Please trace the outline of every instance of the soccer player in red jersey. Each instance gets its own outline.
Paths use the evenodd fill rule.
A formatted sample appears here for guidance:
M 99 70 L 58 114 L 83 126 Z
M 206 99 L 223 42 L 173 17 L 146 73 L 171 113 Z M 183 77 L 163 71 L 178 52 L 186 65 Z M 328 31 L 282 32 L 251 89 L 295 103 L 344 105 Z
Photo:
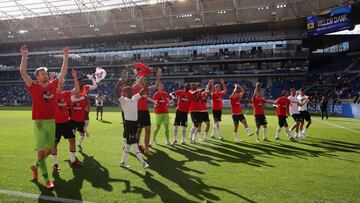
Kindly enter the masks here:
M 75 135 L 77 130 L 78 131 L 80 136 L 78 143 L 78 147 L 80 152 L 84 151 L 83 150 L 82 142 L 83 142 L 85 135 L 85 122 L 88 117 L 89 107 L 89 101 L 87 97 L 78 95 L 76 95 L 71 97 L 70 114 L 70 118 L 72 129 Z
M 291 105 L 291 101 L 288 99 L 289 93 L 287 90 L 283 90 L 282 93 L 282 97 L 278 98 L 273 106 L 276 108 L 276 114 L 278 118 L 278 127 L 276 133 L 275 140 L 279 140 L 279 134 L 281 133 L 281 129 L 284 127 L 288 138 L 292 141 L 296 141 L 295 140 L 291 135 L 291 133 L 289 129 L 288 128 L 288 124 L 286 119 L 287 119 L 289 111 L 289 106 Z
M 190 144 L 192 141 L 193 136 L 197 136 L 196 135 L 200 126 L 200 117 L 199 119 L 200 114 L 199 107 L 198 108 L 201 93 L 201 89 L 198 89 L 196 83 L 191 83 L 190 86 L 191 86 L 191 90 L 189 91 L 192 96 L 192 98 L 190 101 L 189 111 L 191 116 L 191 119 L 193 123 L 193 125 L 190 130 L 189 139 Z M 180 143 L 185 145 L 185 141 L 184 141 Z
M 260 87 L 260 83 L 258 82 L 257 81 L 256 86 L 252 100 L 254 111 L 255 120 L 256 124 L 256 128 L 255 132 L 256 136 L 256 141 L 259 142 L 260 142 L 259 133 L 260 127 L 263 126 L 263 140 L 266 141 L 270 141 L 267 136 L 267 121 L 265 115 L 263 106 L 266 102 L 267 103 L 273 104 L 272 103 L 267 101 L 267 100 L 262 97 Z
M 207 136 L 210 128 L 210 123 L 209 114 L 207 110 L 207 98 L 210 96 L 211 92 L 211 87 L 214 81 L 212 80 L 210 80 L 206 88 L 207 89 L 201 89 L 201 92 L 200 97 L 198 103 L 198 110 L 200 111 L 199 116 L 200 120 L 200 124 L 199 129 L 201 128 L 201 124 L 204 122 L 206 126 L 205 126 L 203 139 L 204 139 L 205 142 L 207 140 Z M 193 139 L 194 144 L 196 141 L 196 133 Z
M 140 129 L 139 135 L 141 135 L 141 132 L 144 127 L 145 129 L 145 135 L 144 140 L 145 146 L 142 148 L 141 144 L 139 148 L 143 149 L 143 153 L 146 155 L 150 155 L 149 148 L 150 137 L 151 131 L 151 120 L 150 113 L 148 107 L 148 102 L 156 103 L 154 100 L 149 97 L 148 98 L 148 94 L 151 90 L 156 89 L 158 89 L 158 87 L 160 83 L 160 79 L 162 71 L 161 68 L 158 68 L 156 74 L 156 80 L 155 85 L 150 86 L 146 88 L 141 97 L 138 101 L 137 106 L 138 104 L 138 117 L 139 131 Z M 146 79 L 139 81 L 139 84 L 135 84 L 135 87 L 132 88 L 133 92 L 133 94 L 141 91 Z M 142 78 L 144 77 L 139 76 Z
M 223 138 L 221 132 L 220 133 L 219 123 L 221 120 L 223 104 L 222 101 L 223 96 L 225 96 L 227 92 L 227 88 L 223 78 L 220 81 L 223 87 L 223 91 L 221 91 L 221 88 L 219 84 L 216 84 L 215 87 L 212 83 L 211 98 L 212 96 L 212 110 L 214 122 L 214 125 L 211 134 L 210 138 L 213 138 L 214 136 L 215 130 L 218 134 L 218 137 L 221 141 Z
M 209 81 L 209 82 L 206 89 L 198 89 L 198 85 L 194 83 L 191 84 L 192 91 L 191 89 L 190 93 L 192 94 L 192 98 L 191 100 L 189 109 L 193 125 L 190 131 L 189 139 L 190 143 L 196 143 L 197 135 L 199 132 L 201 127 L 201 123 L 205 121 L 206 127 L 204 131 L 204 140 L 206 140 L 209 129 L 210 124 L 209 115 L 207 111 L 207 109 L 206 102 L 209 95 L 210 95 L 211 81 Z
M 79 83 L 80 87 L 80 96 L 83 96 L 87 98 L 88 100 L 88 92 L 96 89 L 97 87 L 96 79 L 94 74 L 92 78 L 91 76 L 92 85 L 85 85 L 83 78 L 78 78 Z M 89 125 L 89 119 L 90 105 L 90 101 L 88 101 L 89 103 L 89 110 L 87 113 L 85 120 L 84 131 L 86 136 L 89 137 L 90 135 L 87 130 L 87 129 Z M 80 150 L 83 142 L 85 138 L 85 136 L 80 136 L 79 140 L 78 141 L 78 146 Z
M 184 87 L 184 90 L 179 90 L 170 94 L 173 98 L 177 97 L 177 102 L 176 115 L 174 123 L 174 139 L 171 144 L 172 145 L 176 143 L 177 143 L 177 138 L 178 130 L 179 126 L 182 126 L 182 132 L 181 143 L 184 143 L 185 138 L 186 134 L 186 130 L 188 121 L 188 114 L 190 106 L 190 103 L 192 96 L 190 92 L 190 84 L 186 83 Z
M 81 167 L 80 162 L 76 158 L 76 151 L 75 136 L 71 128 L 71 124 L 69 120 L 70 115 L 69 114 L 69 108 L 71 101 L 71 95 L 78 94 L 80 89 L 78 83 L 76 71 L 73 68 L 72 72 L 72 76 L 74 80 L 74 89 L 70 91 L 64 91 L 64 81 L 59 81 L 58 87 L 56 93 L 56 103 L 55 118 L 56 126 L 55 141 L 55 145 L 51 151 L 51 156 L 53 160 L 53 170 L 56 171 L 60 170 L 58 161 L 57 156 L 57 146 L 62 136 L 69 141 L 70 159 L 70 166 L 73 168 Z
M 168 145 L 170 145 L 169 138 L 169 120 L 168 107 L 170 100 L 168 93 L 164 91 L 164 85 L 160 84 L 158 88 L 158 90 L 153 96 L 153 100 L 156 102 L 155 107 L 156 123 L 156 127 L 154 131 L 152 144 L 157 144 L 156 137 L 160 129 L 161 124 L 164 124 L 165 129 L 166 143 Z
M 235 86 L 234 90 L 231 96 L 230 95 L 230 100 L 232 112 L 232 117 L 234 125 L 234 130 L 235 142 L 236 142 L 240 141 L 238 137 L 238 131 L 239 121 L 242 123 L 245 128 L 246 134 L 249 136 L 253 135 L 248 126 L 246 119 L 243 114 L 242 111 L 241 102 L 240 102 L 243 97 L 245 93 L 244 89 L 238 84 L 233 85 Z
M 64 58 L 60 74 L 53 80 L 49 81 L 48 71 L 46 67 L 40 67 L 35 70 L 36 81 L 33 81 L 27 71 L 27 59 L 28 49 L 24 44 L 21 48 L 22 57 L 20 67 L 20 73 L 32 98 L 32 118 L 34 121 L 34 130 L 36 141 L 37 161 L 31 167 L 34 180 L 38 180 L 38 169 L 39 167 L 46 182 L 46 189 L 53 189 L 54 186 L 49 176 L 46 165 L 46 159 L 55 143 L 55 112 L 56 100 L 55 95 L 58 82 L 63 80 L 67 73 L 68 63 L 68 58 L 69 48 L 63 48 Z

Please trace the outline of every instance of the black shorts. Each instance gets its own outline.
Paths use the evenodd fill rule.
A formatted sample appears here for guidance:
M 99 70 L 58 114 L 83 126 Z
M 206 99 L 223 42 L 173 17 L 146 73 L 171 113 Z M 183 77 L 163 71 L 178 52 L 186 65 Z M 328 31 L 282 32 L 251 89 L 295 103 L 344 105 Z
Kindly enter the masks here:
M 123 123 L 125 120 L 124 116 L 124 112 L 122 111 L 121 110 L 122 118 Z
M 190 113 L 192 121 L 195 125 L 195 123 L 200 123 L 201 121 L 200 116 L 200 112 L 192 112 Z
M 286 119 L 288 118 L 285 116 L 278 116 L 278 121 L 279 127 L 285 127 L 283 126 L 288 127 L 288 124 Z
M 267 125 L 267 121 L 265 115 L 255 115 L 255 120 L 257 128 L 258 127 L 263 125 Z
M 300 111 L 300 114 L 302 118 L 308 122 L 311 121 L 311 117 L 309 112 L 307 111 Z
M 188 114 L 189 113 L 185 112 L 176 111 L 176 115 L 174 123 L 174 126 L 182 126 L 187 127 L 188 118 Z
M 302 122 L 303 120 L 303 119 L 300 114 L 292 114 L 292 116 L 295 122 Z
M 205 112 L 199 112 L 200 114 L 199 113 L 200 123 L 205 122 L 209 122 L 210 121 L 209 117 L 209 113 L 207 111 Z
M 240 122 L 245 119 L 244 115 L 242 114 L 235 114 L 237 115 L 232 115 L 232 117 L 234 125 L 238 125 L 239 123 Z
M 222 110 L 212 110 L 214 120 L 217 121 L 221 121 L 222 114 Z
M 79 131 L 81 133 L 85 133 L 84 129 L 85 123 L 86 122 L 80 122 L 72 121 L 71 119 L 70 123 L 71 129 L 74 130 Z
M 96 109 L 97 112 L 103 112 L 103 106 L 97 106 Z
M 56 129 L 55 138 L 55 142 L 59 142 L 62 136 L 66 139 L 75 138 L 75 136 L 72 130 L 70 121 L 63 123 L 56 123 Z
M 138 113 L 138 121 L 139 127 L 150 126 L 151 126 L 151 123 L 150 114 L 148 110 L 139 110 Z
M 124 124 L 124 137 L 126 140 L 127 144 L 134 144 L 139 142 L 139 137 L 137 135 L 137 130 L 139 126 L 137 121 L 126 121 L 125 119 Z

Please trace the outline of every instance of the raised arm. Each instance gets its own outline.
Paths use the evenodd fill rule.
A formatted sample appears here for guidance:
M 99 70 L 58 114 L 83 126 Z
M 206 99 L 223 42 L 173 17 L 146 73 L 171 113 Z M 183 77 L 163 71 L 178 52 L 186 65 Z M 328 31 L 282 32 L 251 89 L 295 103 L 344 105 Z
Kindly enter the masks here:
M 156 81 L 154 85 L 148 86 L 149 91 L 150 90 L 157 89 L 160 83 L 161 73 L 162 75 L 162 70 L 161 68 L 157 68 L 156 77 Z
M 256 92 L 260 90 L 260 83 L 258 82 L 256 82 L 256 84 L 253 96 L 254 98 L 256 96 Z
M 139 93 L 141 96 L 143 95 L 147 92 L 148 86 L 148 80 L 145 80 L 141 90 Z M 142 75 L 141 77 L 143 77 Z
M 237 85 L 239 84 L 235 84 L 234 87 L 232 94 L 231 93 L 230 97 L 234 97 L 235 93 L 237 92 L 237 88 L 238 86 Z
M 207 86 L 207 90 L 209 90 L 212 95 L 214 92 L 214 80 L 212 79 L 210 80 L 209 81 Z
M 32 84 L 32 80 L 28 73 L 27 72 L 27 57 L 28 49 L 26 45 L 23 45 L 21 48 L 22 60 L 21 58 L 20 69 L 20 74 L 26 85 L 28 88 Z
M 95 90 L 97 88 L 97 84 L 96 81 L 95 76 L 93 76 L 91 77 L 92 85 L 89 86 L 89 90 Z
M 240 96 L 242 99 L 243 95 L 244 97 L 245 91 L 239 84 L 240 92 Z
M 132 86 L 132 88 L 137 88 L 143 86 L 145 82 L 145 80 L 144 76 L 140 76 L 135 82 Z
M 63 50 L 64 55 L 63 58 L 63 62 L 61 70 L 57 78 L 57 79 L 61 81 L 66 77 L 68 66 L 68 58 L 69 50 L 66 46 Z
M 120 98 L 121 96 L 121 89 L 126 82 L 128 78 L 128 71 L 125 69 L 123 69 L 121 73 L 121 75 L 118 81 L 117 82 L 116 87 L 115 85 L 114 93 L 117 98 Z
M 223 95 L 226 95 L 228 90 L 227 91 L 227 87 L 223 78 L 222 77 L 220 81 L 223 87 Z
M 74 80 L 74 88 L 71 92 L 72 95 L 76 95 L 76 94 L 80 93 L 80 87 L 77 76 L 77 71 L 76 73 L 75 69 L 72 69 L 71 74 Z
M 239 84 L 237 82 L 234 86 L 234 88 L 232 94 L 231 93 L 230 97 L 234 97 L 238 90 L 241 88 L 241 90 L 243 90 Z M 241 95 L 242 91 L 240 94 L 240 97 L 242 97 L 242 93 Z
M 162 72 L 162 69 L 161 68 L 157 68 L 156 78 L 155 87 L 153 88 L 157 89 L 160 84 L 160 80 Z

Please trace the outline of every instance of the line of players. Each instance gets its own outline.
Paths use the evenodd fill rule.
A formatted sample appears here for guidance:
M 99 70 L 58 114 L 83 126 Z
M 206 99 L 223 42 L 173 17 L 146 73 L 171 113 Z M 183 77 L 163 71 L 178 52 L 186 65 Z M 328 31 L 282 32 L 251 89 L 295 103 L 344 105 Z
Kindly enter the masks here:
M 214 85 L 214 80 L 210 80 L 205 88 L 201 88 L 198 83 L 186 83 L 183 90 L 174 91 L 169 94 L 164 90 L 164 86 L 160 83 L 161 69 L 158 69 L 156 83 L 152 86 L 147 86 L 147 80 L 143 75 L 137 78 L 133 84 L 131 84 L 129 74 L 124 70 L 120 79 L 115 88 L 115 93 L 119 99 L 123 110 L 124 130 L 124 142 L 126 143 L 123 150 L 123 156 L 120 165 L 126 168 L 130 167 L 125 162 L 131 146 L 134 146 L 136 155 L 141 162 L 144 168 L 150 167 L 140 156 L 139 140 L 142 128 L 145 128 L 145 146 L 143 150 L 144 154 L 149 155 L 150 127 L 151 126 L 150 113 L 147 105 L 148 101 L 154 103 L 156 122 L 153 137 L 152 144 L 157 144 L 156 138 L 161 126 L 164 125 L 167 145 L 173 145 L 177 143 L 179 130 L 181 127 L 181 144 L 185 144 L 186 130 L 188 123 L 188 113 L 190 113 L 193 125 L 190 130 L 189 139 L 189 143 L 196 143 L 203 122 L 205 126 L 203 137 L 204 141 L 211 139 L 217 134 L 219 140 L 223 139 L 220 129 L 220 123 L 222 116 L 223 103 L 222 99 L 227 94 L 227 86 L 222 78 L 219 84 Z M 300 94 L 296 96 L 296 89 L 292 88 L 290 97 L 287 90 L 282 91 L 282 96 L 273 103 L 261 97 L 260 83 L 257 83 L 252 100 L 256 125 L 255 133 L 257 142 L 260 142 L 259 129 L 263 126 L 263 141 L 270 141 L 267 135 L 267 122 L 264 110 L 264 103 L 270 103 L 275 107 L 279 125 L 276 132 L 275 140 L 280 140 L 279 136 L 282 128 L 284 127 L 287 135 L 292 142 L 305 136 L 308 129 L 311 123 L 311 117 L 307 110 L 307 104 L 310 100 L 304 93 L 304 89 L 301 89 Z M 245 93 L 244 89 L 238 84 L 235 84 L 230 100 L 234 125 L 234 132 L 235 142 L 240 142 L 238 131 L 239 123 L 242 123 L 248 136 L 253 135 L 242 112 L 241 101 Z M 170 144 L 169 127 L 169 114 L 168 107 L 171 101 L 177 102 L 176 114 L 174 122 L 174 139 Z M 209 138 L 210 121 L 207 106 L 207 99 L 211 96 L 212 104 L 212 111 L 214 122 L 211 134 Z M 287 122 L 288 115 L 291 115 L 295 119 L 295 123 L 289 130 Z M 157 88 L 158 91 L 154 94 L 152 99 L 147 96 L 149 91 Z M 140 70 L 149 68 L 142 64 Z M 303 130 L 304 118 L 307 122 L 306 126 Z M 295 130 L 295 136 L 291 136 L 292 130 Z M 221 91 L 221 84 L 223 88 Z
M 228 91 L 223 78 L 220 82 L 223 87 L 222 92 L 219 84 L 214 85 L 214 80 L 210 80 L 205 88 L 200 88 L 198 84 L 194 83 L 186 83 L 184 89 L 170 93 L 170 97 L 163 89 L 162 85 L 154 95 L 152 101 L 155 105 L 156 125 L 153 138 L 153 144 L 157 144 L 156 137 L 161 124 L 165 124 L 165 135 L 167 140 L 166 144 L 170 144 L 169 137 L 169 127 L 168 106 L 171 100 L 177 99 L 176 117 L 174 123 L 174 139 L 170 145 L 177 143 L 177 139 L 179 128 L 182 127 L 181 144 L 185 143 L 186 130 L 188 113 L 190 113 L 193 124 L 190 130 L 189 142 L 195 143 L 200 132 L 201 124 L 205 123 L 206 126 L 204 131 L 203 140 L 208 140 L 210 122 L 208 110 L 206 104 L 209 97 L 212 99 L 212 113 L 214 121 L 212 131 L 210 135 L 211 140 L 217 132 L 219 140 L 223 139 L 219 126 L 222 116 L 223 103 L 222 100 Z M 284 126 L 287 135 L 290 140 L 294 141 L 306 136 L 306 133 L 311 123 L 311 118 L 307 108 L 309 97 L 305 95 L 303 88 L 298 96 L 295 88 L 290 88 L 291 96 L 287 90 L 283 90 L 282 97 L 278 98 L 274 103 L 262 98 L 259 83 L 257 83 L 252 100 L 256 125 L 255 133 L 257 142 L 260 142 L 259 132 L 261 125 L 263 128 L 263 140 L 268 142 L 267 131 L 267 122 L 264 110 L 264 103 L 270 103 L 275 107 L 279 125 L 276 132 L 275 139 L 279 140 L 279 134 Z M 241 100 L 245 93 L 244 89 L 238 84 L 234 84 L 234 89 L 230 97 L 230 101 L 234 126 L 234 132 L 235 142 L 240 141 L 238 131 L 239 123 L 242 123 L 248 136 L 254 135 L 249 128 L 246 119 L 243 114 L 241 104 Z M 288 115 L 290 115 L 295 119 L 295 123 L 289 130 L 287 122 Z M 292 138 L 291 133 L 295 129 L 295 134 Z M 304 120 L 306 120 L 307 124 L 304 129 Z M 138 118 L 141 120 L 141 113 Z

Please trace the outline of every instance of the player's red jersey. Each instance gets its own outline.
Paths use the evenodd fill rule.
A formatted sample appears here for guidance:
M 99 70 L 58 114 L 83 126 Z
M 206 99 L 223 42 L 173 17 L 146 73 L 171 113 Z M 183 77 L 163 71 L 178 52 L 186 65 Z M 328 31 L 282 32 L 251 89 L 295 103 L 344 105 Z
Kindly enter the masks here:
M 224 93 L 222 92 L 216 92 L 212 94 L 212 109 L 215 110 L 222 110 L 223 106 L 222 99 L 224 95 Z
M 192 96 L 192 99 L 190 101 L 189 112 L 198 112 L 199 110 L 199 106 L 200 94 L 201 94 L 200 92 L 192 93 L 190 92 Z
M 281 97 L 279 98 L 274 102 L 280 107 L 276 108 L 276 115 L 279 116 L 287 116 L 288 110 L 291 103 L 289 99 L 287 98 Z
M 55 103 L 56 90 L 58 83 L 58 79 L 54 79 L 48 83 L 47 87 L 43 87 L 40 85 L 35 81 L 33 81 L 31 85 L 27 88 L 31 96 L 32 100 L 32 119 L 35 120 L 43 120 L 54 119 L 55 117 L 55 107 L 56 101 Z
M 254 108 L 254 115 L 264 115 L 264 110 L 263 105 L 268 101 L 264 100 L 266 99 L 260 98 L 253 97 L 252 101 Z
M 71 110 L 70 119 L 77 122 L 83 122 L 86 120 L 86 116 L 88 109 L 89 102 L 87 98 L 83 97 L 80 98 L 82 99 L 76 99 L 76 101 L 75 102 L 71 102 Z
M 71 103 L 71 91 L 64 91 L 60 93 L 56 93 L 56 103 L 55 118 L 55 122 L 58 123 L 64 123 L 68 121 L 69 119 L 69 107 Z
M 138 101 L 138 110 L 140 111 L 144 111 L 149 110 L 147 103 L 148 103 L 148 98 L 147 94 L 143 94 L 139 100 Z M 138 88 L 133 90 L 133 95 L 135 95 L 134 92 L 136 92 L 136 94 L 140 92 L 142 89 L 142 87 L 140 87 Z M 150 91 L 150 89 L 148 86 L 147 91 Z
M 168 104 L 169 96 L 167 92 L 163 91 L 157 91 L 153 96 L 153 100 L 157 101 L 158 104 L 155 107 L 155 113 L 157 114 L 161 114 L 168 113 Z
M 237 115 L 242 114 L 242 109 L 240 101 L 240 97 L 234 98 L 236 97 L 230 96 L 230 101 L 232 110 L 232 114 Z
M 175 92 L 175 94 L 178 98 L 178 102 L 177 109 L 175 110 L 182 112 L 189 112 L 190 105 L 192 96 L 191 93 L 184 90 L 179 90 Z
M 207 111 L 207 105 L 206 107 L 207 101 L 207 97 L 208 97 L 207 93 L 203 93 L 202 92 L 201 97 L 199 101 L 199 104 L 198 105 L 199 111 L 203 111 L 201 112 Z

